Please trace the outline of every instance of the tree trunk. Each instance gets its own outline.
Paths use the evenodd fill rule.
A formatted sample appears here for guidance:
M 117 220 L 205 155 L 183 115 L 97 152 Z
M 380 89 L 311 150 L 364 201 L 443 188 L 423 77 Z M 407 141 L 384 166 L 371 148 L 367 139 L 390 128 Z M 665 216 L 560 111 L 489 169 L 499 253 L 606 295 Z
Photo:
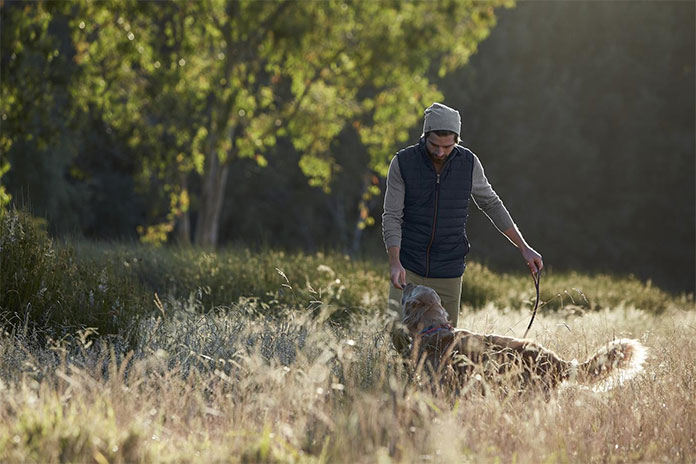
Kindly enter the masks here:
M 215 153 L 209 153 L 205 161 L 200 200 L 200 205 L 196 227 L 195 240 L 196 245 L 206 248 L 215 248 L 218 243 L 219 224 L 226 183 L 228 175 L 229 167 L 227 163 L 221 163 L 219 156 Z
M 350 250 L 349 255 L 354 256 L 356 256 L 360 248 L 361 239 L 364 232 L 364 229 L 360 228 L 361 227 L 356 226 L 354 232 L 353 242 L 351 247 Z
M 350 227 L 347 222 L 345 209 L 346 195 L 337 189 L 332 195 L 326 195 L 326 201 L 330 217 L 332 218 L 332 222 L 337 231 L 335 238 L 335 242 L 342 251 L 348 252 L 349 248 L 349 239 Z
M 361 200 L 358 204 L 358 217 L 355 224 L 352 244 L 348 253 L 352 256 L 356 256 L 360 248 L 361 240 L 363 236 L 366 226 L 364 222 L 370 212 L 377 204 L 380 198 L 369 194 L 370 179 L 374 174 L 371 172 L 367 172 L 363 177 Z
M 178 245 L 187 246 L 191 245 L 191 233 L 190 212 L 190 208 L 188 208 L 177 218 L 175 235 Z M 182 191 L 187 191 L 188 187 L 187 178 L 188 174 L 182 172 L 180 180 L 180 184 Z
M 191 228 L 190 215 L 189 211 L 185 211 L 177 220 L 176 229 L 176 241 L 178 245 L 185 246 L 191 246 Z

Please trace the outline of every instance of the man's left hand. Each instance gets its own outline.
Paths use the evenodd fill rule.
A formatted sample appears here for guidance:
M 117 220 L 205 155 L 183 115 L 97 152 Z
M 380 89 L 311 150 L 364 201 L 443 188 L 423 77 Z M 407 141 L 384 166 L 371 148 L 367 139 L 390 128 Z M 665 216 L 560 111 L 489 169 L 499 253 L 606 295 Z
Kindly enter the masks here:
M 531 272 L 535 275 L 543 269 L 543 263 L 542 256 L 536 251 L 530 247 L 525 247 L 520 250 L 522 255 L 526 262 Z
M 541 255 L 527 244 L 518 229 L 516 225 L 514 225 L 502 232 L 509 238 L 511 242 L 517 246 L 526 262 L 532 274 L 536 276 L 543 268 L 543 261 Z

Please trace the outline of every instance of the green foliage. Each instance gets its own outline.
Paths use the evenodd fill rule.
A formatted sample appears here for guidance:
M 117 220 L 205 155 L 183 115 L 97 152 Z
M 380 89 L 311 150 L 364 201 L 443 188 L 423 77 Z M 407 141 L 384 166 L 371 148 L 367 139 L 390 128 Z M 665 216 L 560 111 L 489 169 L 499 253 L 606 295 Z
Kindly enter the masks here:
M 375 287 L 374 282 L 380 280 L 379 269 L 369 263 L 334 254 L 326 255 L 320 253 L 313 255 L 269 250 L 257 253 L 235 249 L 207 252 L 189 248 L 155 248 L 144 246 L 115 246 L 108 249 L 96 244 L 82 243 L 75 246 L 84 262 L 98 262 L 143 284 L 151 298 L 155 292 L 160 296 L 166 312 L 170 302 L 185 299 L 208 311 L 217 307 L 228 308 L 251 300 L 265 313 L 272 313 L 277 305 L 290 306 L 312 312 L 326 307 L 338 315 L 373 310 L 385 297 L 381 295 L 384 286 Z
M 100 122 L 99 105 L 87 105 L 78 84 L 86 78 L 85 67 L 79 64 L 77 44 L 71 39 L 72 29 L 80 26 L 72 21 L 81 7 L 76 2 L 4 2 L 0 8 L 3 24 L 0 36 L 2 56 L 0 86 L 2 93 L 0 104 L 2 127 L 0 134 L 0 208 L 7 205 L 9 193 L 18 207 L 27 206 L 37 215 L 49 219 L 49 230 L 63 234 L 79 232 L 89 236 L 99 230 L 101 237 L 125 237 L 135 232 L 133 224 L 139 208 L 132 197 L 132 171 L 129 167 L 129 155 L 122 152 L 123 143 L 115 137 L 112 129 Z
M 442 95 L 424 77 L 429 67 L 438 66 L 442 74 L 464 64 L 494 23 L 493 11 L 500 3 L 438 2 L 267 2 L 237 1 L 233 2 L 88 3 L 73 11 L 71 37 L 83 75 L 74 85 L 76 100 L 84 107 L 99 107 L 106 124 L 124 137 L 141 158 L 141 189 L 155 178 L 167 185 L 175 184 L 182 193 L 188 191 L 187 175 L 201 174 L 201 195 L 194 203 L 200 211 L 198 229 L 216 229 L 221 202 L 214 198 L 224 190 L 224 175 L 212 157 L 218 158 L 223 165 L 239 158 L 252 158 L 265 165 L 263 154 L 276 145 L 278 137 L 288 137 L 300 155 L 299 166 L 313 185 L 328 191 L 338 169 L 331 142 L 351 123 L 371 156 L 363 170 L 383 173 L 389 156 L 407 137 L 406 128 L 417 122 L 424 107 Z M 140 230 L 152 238 L 167 234 L 186 209 L 169 214 L 168 198 L 158 198 L 165 206 L 149 210 L 156 228 Z
M 558 272 L 545 270 L 542 274 L 540 289 L 540 311 L 551 311 L 576 312 L 581 313 L 625 306 L 631 306 L 657 313 L 676 307 L 693 308 L 694 294 L 683 293 L 679 295 L 673 295 L 653 285 L 651 281 L 643 282 L 633 276 L 622 276 L 603 274 L 589 275 L 576 272 Z M 489 305 L 499 308 L 532 308 L 536 299 L 535 287 L 531 276 L 522 274 L 497 273 L 477 263 L 469 263 L 464 275 L 462 294 L 462 303 L 464 310 L 471 309 L 477 310 Z
M 75 51 L 69 37 L 68 17 L 72 7 L 67 3 L 34 4 L 23 2 L 4 2 L 0 9 L 4 25 L 0 37 L 2 45 L 2 63 L 0 75 L 2 129 L 0 133 L 0 176 L 5 187 L 0 188 L 0 205 L 6 204 L 8 199 L 4 188 L 36 204 L 35 209 L 42 217 L 51 217 L 53 230 L 67 231 L 77 222 L 81 211 L 80 196 L 87 186 L 76 186 L 71 180 L 68 169 L 79 150 L 81 128 L 84 121 L 83 115 L 73 103 L 70 91 L 71 83 L 80 79 L 80 69 L 73 60 Z
M 125 329 L 138 315 L 133 311 L 143 306 L 143 294 L 136 282 L 128 274 L 116 274 L 99 262 L 88 262 L 80 260 L 71 246 L 56 246 L 45 231 L 45 222 L 21 211 L 10 210 L 0 218 L 0 312 L 3 327 L 16 331 L 24 331 L 29 328 L 59 336 L 61 330 L 90 327 L 94 327 L 102 334 L 116 333 L 119 329 Z
M 2 159 L 4 160 L 0 160 L 0 216 L 4 213 L 11 199 L 11 195 L 9 195 L 5 186 L 2 182 L 2 177 L 6 174 L 10 167 L 9 161 Z
M 356 315 L 381 313 L 386 306 L 387 273 L 383 263 L 355 259 L 336 253 L 303 254 L 269 250 L 253 253 L 246 249 L 230 249 L 217 252 L 207 252 L 189 248 L 156 248 L 139 245 L 115 244 L 106 245 L 89 242 L 55 244 L 48 237 L 42 224 L 28 214 L 12 210 L 4 215 L 0 224 L 0 305 L 4 325 L 18 331 L 31 327 L 57 336 L 70 328 L 96 328 L 99 334 L 131 333 L 140 318 L 156 314 L 168 314 L 186 307 L 205 312 L 247 307 L 262 316 L 283 316 L 288 309 L 301 310 L 314 315 L 329 314 L 334 321 L 345 320 Z M 593 311 L 607 307 L 632 306 L 653 312 L 693 306 L 693 295 L 673 296 L 652 285 L 631 277 L 627 278 L 551 272 L 542 279 L 542 311 L 556 310 L 575 312 Z M 464 276 L 462 304 L 465 312 L 491 306 L 501 309 L 531 308 L 535 295 L 532 280 L 524 275 L 499 274 L 472 262 Z

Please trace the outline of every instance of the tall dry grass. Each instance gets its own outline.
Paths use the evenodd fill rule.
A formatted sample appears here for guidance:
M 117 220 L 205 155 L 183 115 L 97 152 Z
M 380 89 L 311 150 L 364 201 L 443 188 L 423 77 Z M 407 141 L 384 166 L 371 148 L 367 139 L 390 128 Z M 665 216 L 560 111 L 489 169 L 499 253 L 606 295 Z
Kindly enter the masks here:
M 129 351 L 116 337 L 108 340 L 83 332 L 40 348 L 31 340 L 4 335 L 0 340 L 1 404 L 0 416 L 0 462 L 693 462 L 696 457 L 694 438 L 696 375 L 696 313 L 677 310 L 657 316 L 628 306 L 581 315 L 554 313 L 540 315 L 530 335 L 565 357 L 583 359 L 612 337 L 635 336 L 651 349 L 644 372 L 628 383 L 602 393 L 570 384 L 547 398 L 540 395 L 522 396 L 434 393 L 424 378 L 420 384 L 410 379 L 408 365 L 391 349 L 385 329 L 389 321 L 383 316 L 360 317 L 349 324 L 333 325 L 324 313 L 315 319 L 293 309 L 275 317 L 262 316 L 256 303 L 241 304 L 225 313 L 202 315 L 182 302 L 182 308 L 165 308 L 165 316 L 141 321 L 139 344 Z M 478 331 L 519 334 L 525 328 L 527 315 L 518 311 L 491 308 L 464 316 L 461 324 Z
M 154 249 L 118 244 L 57 244 L 29 216 L 13 211 L 0 217 L 0 462 L 325 462 L 695 462 L 696 320 L 693 295 L 672 295 L 634 278 L 549 273 L 542 282 L 543 304 L 530 336 L 565 357 L 582 359 L 613 338 L 639 338 L 651 351 L 642 374 L 605 393 L 569 384 L 550 395 L 511 395 L 494 388 L 484 397 L 473 388 L 463 395 L 450 388 L 433 388 L 426 376 L 414 377 L 412 366 L 392 349 L 389 334 L 390 319 L 385 314 L 387 280 L 384 265 L 341 256 L 289 254 L 270 251 L 255 254 L 241 249 L 215 253 L 183 249 Z M 529 276 L 499 275 L 473 262 L 466 271 L 461 326 L 471 330 L 520 336 L 525 330 L 534 296 Z

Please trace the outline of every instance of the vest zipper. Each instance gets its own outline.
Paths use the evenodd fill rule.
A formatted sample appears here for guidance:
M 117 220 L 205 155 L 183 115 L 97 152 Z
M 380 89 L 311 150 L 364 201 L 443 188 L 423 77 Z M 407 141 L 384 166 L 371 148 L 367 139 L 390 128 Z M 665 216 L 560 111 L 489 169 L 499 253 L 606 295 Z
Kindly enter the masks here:
M 434 210 L 433 225 L 430 240 L 426 252 L 426 273 L 425 277 L 429 277 L 430 272 L 430 251 L 434 240 L 438 209 L 439 201 L 440 179 L 440 175 L 438 172 L 436 180 L 435 205 Z

